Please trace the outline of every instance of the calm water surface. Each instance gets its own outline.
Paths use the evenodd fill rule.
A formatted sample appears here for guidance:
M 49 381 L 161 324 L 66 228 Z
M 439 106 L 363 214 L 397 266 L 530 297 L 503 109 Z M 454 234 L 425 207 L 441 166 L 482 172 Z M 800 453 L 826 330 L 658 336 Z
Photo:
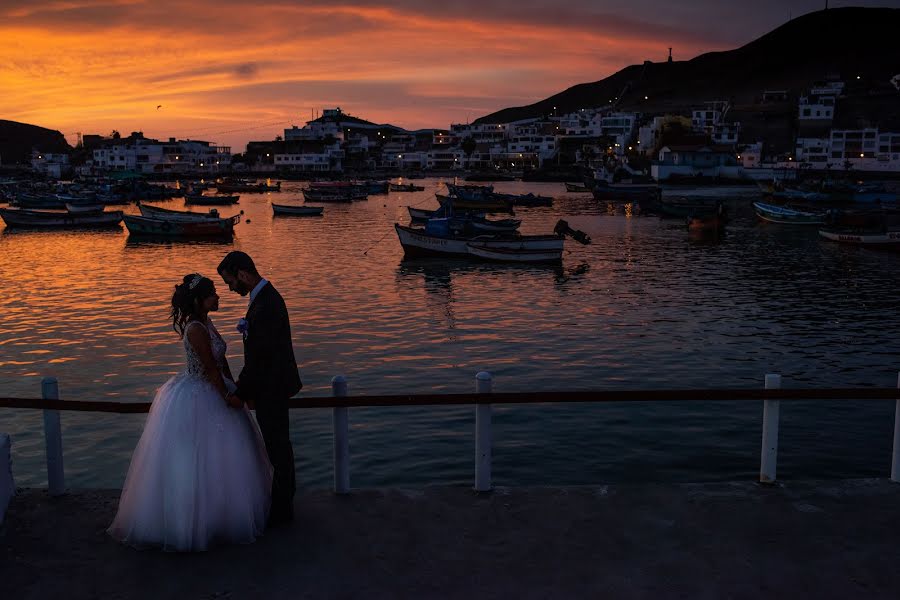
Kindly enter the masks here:
M 498 183 L 497 190 L 555 195 L 553 208 L 520 208 L 525 233 L 549 232 L 559 217 L 594 238 L 590 247 L 568 241 L 562 267 L 503 266 L 439 260 L 404 261 L 392 224 L 408 222 L 407 205 L 432 208 L 442 181 L 427 178 L 425 193 L 392 193 L 349 205 L 330 205 L 321 218 L 272 217 L 270 202 L 300 201 L 300 184 L 285 182 L 280 193 L 241 196 L 245 216 L 232 243 L 136 241 L 124 229 L 105 232 L 26 232 L 0 229 L 0 395 L 37 397 L 42 376 L 57 376 L 62 398 L 144 401 L 183 364 L 182 347 L 167 318 L 171 290 L 184 274 L 197 271 L 213 277 L 219 260 L 235 247 L 250 253 L 288 302 L 306 396 L 326 396 L 333 375 L 346 374 L 352 394 L 470 392 L 480 369 L 493 373 L 496 391 L 734 387 L 761 387 L 765 372 L 782 373 L 785 387 L 894 386 L 899 366 L 895 327 L 900 287 L 900 255 L 820 242 L 814 230 L 758 224 L 746 194 L 728 199 L 735 219 L 719 239 L 691 237 L 680 222 L 638 216 L 579 194 L 566 194 L 557 183 Z M 656 480 L 699 481 L 752 478 L 758 470 L 761 403 L 503 406 L 495 408 L 494 477 L 500 485 Z M 354 409 L 351 413 L 352 483 L 357 486 L 471 482 L 474 457 L 473 408 Z M 778 475 L 784 478 L 882 476 L 889 472 L 893 402 L 783 403 Z M 72 487 L 120 487 L 145 416 L 62 413 L 67 482 Z M 331 415 L 329 410 L 292 411 L 292 427 L 300 485 L 323 488 L 331 483 Z M 0 410 L 0 430 L 12 434 L 17 485 L 46 485 L 40 412 Z M 247 304 L 220 284 L 221 310 L 212 317 L 230 344 L 228 354 L 235 373 L 242 365 L 242 347 L 234 326 Z

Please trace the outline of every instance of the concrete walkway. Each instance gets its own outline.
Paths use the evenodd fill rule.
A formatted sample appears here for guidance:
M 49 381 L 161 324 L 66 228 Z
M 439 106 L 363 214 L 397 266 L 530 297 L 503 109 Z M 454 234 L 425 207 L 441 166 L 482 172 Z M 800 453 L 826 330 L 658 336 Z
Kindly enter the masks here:
M 499 489 L 483 498 L 462 487 L 430 487 L 419 490 L 364 490 L 339 498 L 326 491 L 304 492 L 297 497 L 298 520 L 290 527 L 270 531 L 253 545 L 222 548 L 194 555 L 139 551 L 113 543 L 103 532 L 115 513 L 118 491 L 80 491 L 52 500 L 43 490 L 22 490 L 12 503 L 0 536 L 0 597 L 13 599 L 78 598 L 514 598 L 900 598 L 900 485 L 882 479 L 827 482 L 791 482 L 773 489 L 745 483 Z

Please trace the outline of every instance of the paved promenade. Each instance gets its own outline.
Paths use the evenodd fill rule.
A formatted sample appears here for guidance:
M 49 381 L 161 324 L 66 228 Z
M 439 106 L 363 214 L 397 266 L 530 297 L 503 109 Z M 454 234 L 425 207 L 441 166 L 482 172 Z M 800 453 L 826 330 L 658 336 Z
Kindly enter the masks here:
M 326 491 L 304 491 L 297 496 L 297 520 L 291 527 L 271 530 L 253 545 L 221 548 L 197 555 L 139 552 L 109 540 L 103 531 L 114 515 L 119 491 L 78 491 L 53 500 L 42 490 L 24 490 L 14 499 L 0 535 L 0 597 L 13 599 L 150 598 L 617 598 L 900 598 L 900 486 L 883 479 L 823 482 L 789 482 L 769 489 L 749 482 L 681 485 L 617 485 L 592 487 L 499 489 L 481 498 L 465 487 L 428 487 L 417 490 L 364 490 L 339 498 Z

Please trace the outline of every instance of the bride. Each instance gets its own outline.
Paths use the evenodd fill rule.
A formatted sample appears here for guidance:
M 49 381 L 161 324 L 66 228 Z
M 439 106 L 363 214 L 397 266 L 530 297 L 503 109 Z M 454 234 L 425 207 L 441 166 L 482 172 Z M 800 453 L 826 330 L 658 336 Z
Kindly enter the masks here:
M 202 551 L 216 543 L 252 543 L 264 530 L 269 511 L 272 471 L 257 425 L 246 408 L 237 409 L 227 406 L 225 399 L 235 388 L 225 355 L 226 345 L 207 314 L 218 309 L 218 296 L 211 280 L 198 274 L 186 275 L 171 297 L 173 326 L 183 339 L 186 358 L 186 369 L 166 382 L 158 391 L 152 403 L 144 429 L 133 455 L 115 518 L 107 532 L 117 540 L 136 547 L 154 547 L 172 551 Z

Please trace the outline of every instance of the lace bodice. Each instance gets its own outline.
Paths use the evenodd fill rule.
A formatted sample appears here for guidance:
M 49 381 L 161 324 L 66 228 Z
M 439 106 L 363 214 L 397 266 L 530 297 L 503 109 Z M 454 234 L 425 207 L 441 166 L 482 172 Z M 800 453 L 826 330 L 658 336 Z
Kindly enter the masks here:
M 205 325 L 197 321 L 193 321 L 186 326 L 183 339 L 186 355 L 186 369 L 187 373 L 192 375 L 203 376 L 204 370 L 203 365 L 197 353 L 192 346 L 187 335 L 191 327 L 200 327 L 206 330 L 209 335 L 213 357 L 220 370 L 224 373 L 225 355 L 227 346 L 224 340 L 216 329 L 211 320 L 207 320 Z

